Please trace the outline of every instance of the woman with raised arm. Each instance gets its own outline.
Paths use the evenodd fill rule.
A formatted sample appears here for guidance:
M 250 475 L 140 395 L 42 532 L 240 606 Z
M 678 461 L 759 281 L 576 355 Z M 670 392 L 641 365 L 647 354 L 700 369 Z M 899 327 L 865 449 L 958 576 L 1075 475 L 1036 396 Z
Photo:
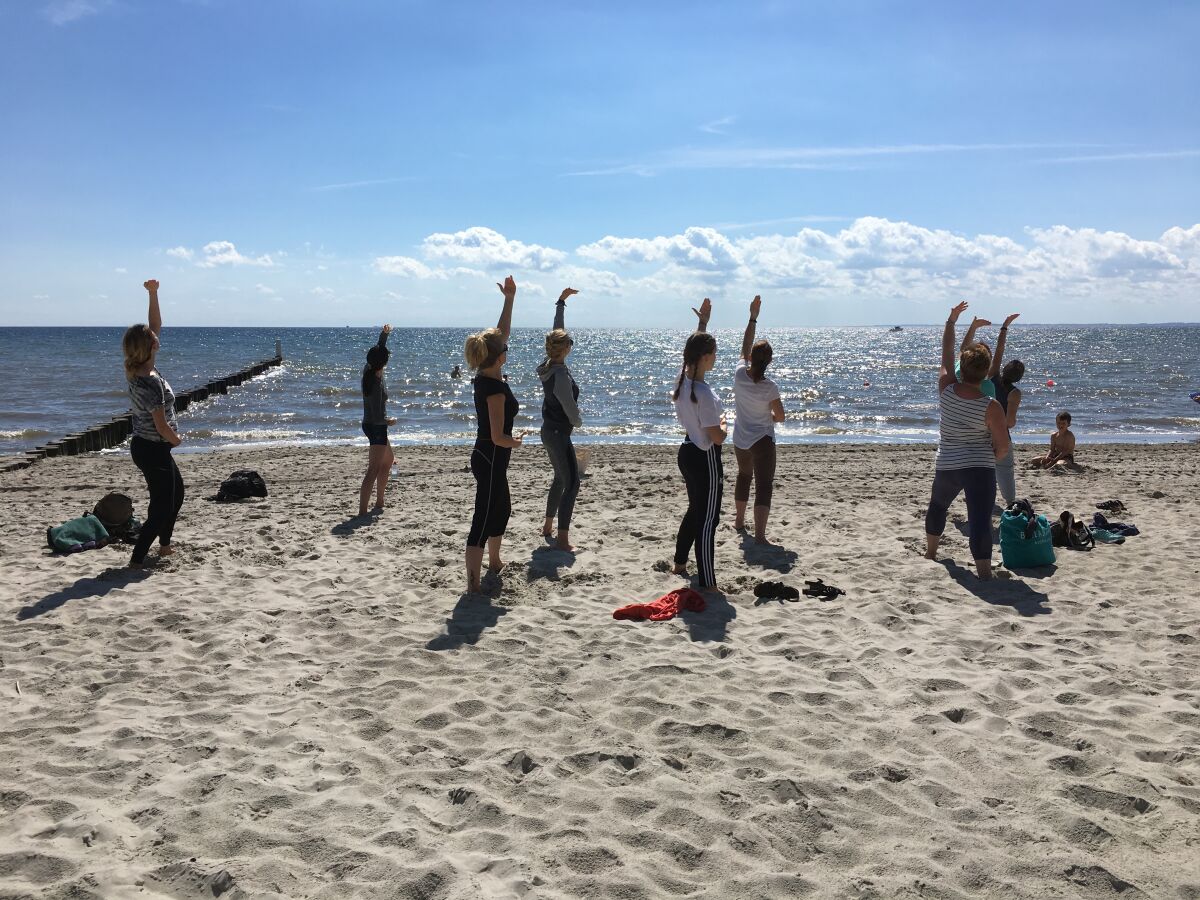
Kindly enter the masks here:
M 944 327 L 940 373 L 938 385 L 940 408 L 939 440 L 931 498 L 925 520 L 928 559 L 935 559 L 950 505 L 959 494 L 965 492 L 971 553 L 980 579 L 991 579 L 992 514 L 996 493 L 996 461 L 1009 451 L 1008 431 L 1000 404 L 983 393 L 981 387 L 991 366 L 991 353 L 985 345 L 973 343 L 961 352 L 959 359 L 962 382 L 956 379 L 954 353 L 955 323 L 968 304 L 963 301 L 952 309 Z
M 685 343 L 682 370 L 672 396 L 678 419 L 686 434 L 678 452 L 678 465 L 685 481 L 689 505 L 678 529 L 673 572 L 685 576 L 689 556 L 694 546 L 698 569 L 698 585 L 701 590 L 715 590 L 715 537 L 723 495 L 723 476 L 721 447 L 727 436 L 721 403 L 704 379 L 705 374 L 714 368 L 716 357 L 716 339 L 706 331 L 711 312 L 711 301 L 706 297 L 699 310 L 693 309 L 699 319 L 698 328 Z
M 386 415 L 387 390 L 383 371 L 390 357 L 386 344 L 392 326 L 384 325 L 376 344 L 367 351 L 367 360 L 361 375 L 361 387 L 364 404 L 362 429 L 369 442 L 368 466 L 360 487 L 359 516 L 367 516 L 372 486 L 376 489 L 375 511 L 380 512 L 384 509 L 384 498 L 391 467 L 394 461 L 394 454 L 388 440 L 388 426 L 395 424 L 396 420 Z
M 737 468 L 735 487 L 736 530 L 745 529 L 745 515 L 752 479 L 755 487 L 755 499 L 753 511 L 755 540 L 760 544 L 767 544 L 766 526 L 769 515 L 776 466 L 775 423 L 784 421 L 785 415 L 778 387 L 765 373 L 773 358 L 773 348 L 767 340 L 755 341 L 756 324 L 761 306 L 761 298 L 756 295 L 750 305 L 750 316 L 744 335 L 734 380 L 735 412 L 733 439 Z
M 1014 385 L 1024 376 L 1025 366 L 1021 360 L 1013 360 L 1004 365 L 1003 361 L 1009 327 L 1020 314 L 1010 314 L 1001 326 L 988 379 L 995 390 L 994 396 L 1004 410 L 1010 443 L 1008 454 L 996 461 L 996 474 L 999 491 L 1007 506 L 1017 501 L 1013 450 L 1011 444 L 1011 431 L 1015 428 L 1018 410 L 1022 399 L 1022 391 Z
M 477 437 L 471 457 L 471 469 L 477 483 L 474 513 L 465 551 L 468 593 L 480 591 L 482 559 L 485 545 L 489 553 L 489 570 L 498 573 L 503 567 L 500 555 L 501 543 L 511 512 L 511 502 L 507 474 L 511 451 L 522 446 L 522 436 L 513 436 L 512 429 L 519 406 L 502 372 L 507 354 L 516 284 L 511 275 L 499 286 L 505 299 L 497 326 L 469 336 L 465 342 L 464 353 L 468 366 L 478 372 L 472 383 L 478 424 Z
M 540 434 L 542 442 L 550 458 L 554 474 L 547 500 L 543 536 L 549 539 L 557 515 L 557 548 L 569 552 L 574 550 L 569 539 L 569 530 L 574 506 L 580 486 L 580 473 L 571 437 L 573 429 L 580 426 L 582 422 L 577 403 L 580 391 L 564 361 L 573 348 L 573 339 L 565 329 L 565 313 L 566 299 L 579 292 L 568 286 L 557 300 L 553 328 L 545 337 L 545 358 L 537 370 L 544 392 L 542 409 L 543 423 Z
M 158 296 L 159 282 L 153 279 L 143 282 L 149 296 L 148 324 L 137 324 L 127 329 L 122 340 L 125 373 L 132 405 L 133 435 L 131 442 L 131 458 L 145 478 L 149 495 L 148 513 L 132 552 L 130 566 L 141 569 L 153 540 L 159 540 L 159 557 L 167 557 L 174 552 L 172 541 L 173 530 L 184 499 L 184 483 L 170 450 L 182 441 L 176 428 L 175 396 L 169 384 L 155 368 L 156 355 L 159 349 L 162 321 Z
M 979 317 L 974 317 L 965 334 L 960 347 L 960 353 L 977 343 L 990 353 L 990 349 L 985 341 L 976 341 L 976 333 L 979 328 L 988 326 L 992 324 L 989 320 Z M 986 395 L 992 398 L 996 396 L 995 387 L 991 381 L 985 379 L 981 384 L 980 389 Z M 957 381 L 962 381 L 960 364 L 956 364 L 954 372 Z

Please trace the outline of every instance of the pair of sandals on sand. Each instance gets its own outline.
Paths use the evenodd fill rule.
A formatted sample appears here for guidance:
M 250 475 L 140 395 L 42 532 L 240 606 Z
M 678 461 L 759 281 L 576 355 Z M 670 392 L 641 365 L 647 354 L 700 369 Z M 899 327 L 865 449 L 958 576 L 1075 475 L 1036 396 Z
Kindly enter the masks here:
M 782 582 L 767 581 L 761 583 L 755 587 L 756 604 L 770 600 L 776 600 L 792 602 L 799 602 L 801 592 L 793 587 Z M 817 598 L 823 602 L 827 602 L 847 593 L 838 587 L 824 583 L 822 579 L 818 579 L 805 581 L 804 595 Z

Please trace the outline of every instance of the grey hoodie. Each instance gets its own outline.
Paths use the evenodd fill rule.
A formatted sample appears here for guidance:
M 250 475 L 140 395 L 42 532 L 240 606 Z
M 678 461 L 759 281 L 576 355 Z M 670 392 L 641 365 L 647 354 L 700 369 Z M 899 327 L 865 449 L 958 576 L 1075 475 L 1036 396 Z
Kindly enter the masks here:
M 536 368 L 544 390 L 544 399 L 542 407 L 543 427 L 570 434 L 573 428 L 583 425 L 577 403 L 579 389 L 566 365 L 562 363 L 552 363 L 548 358 Z M 554 329 L 563 329 L 565 317 L 565 302 L 559 301 L 556 305 Z

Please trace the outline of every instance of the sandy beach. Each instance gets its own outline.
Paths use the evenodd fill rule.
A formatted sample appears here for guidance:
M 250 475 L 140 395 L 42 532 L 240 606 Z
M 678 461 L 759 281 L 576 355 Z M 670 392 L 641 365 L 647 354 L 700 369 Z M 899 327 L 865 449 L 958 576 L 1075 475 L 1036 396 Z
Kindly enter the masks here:
M 1200 898 L 1200 554 L 1200 449 L 1183 445 L 1081 447 L 1082 474 L 1018 471 L 1019 492 L 1052 517 L 1067 508 L 1089 520 L 1097 502 L 1119 497 L 1142 535 L 1086 553 L 1059 550 L 1057 565 L 981 584 L 971 572 L 962 499 L 953 507 L 940 562 L 923 560 L 923 515 L 932 476 L 932 448 L 854 445 L 782 448 L 770 534 L 781 546 L 761 548 L 733 530 L 732 453 L 726 453 L 726 500 L 717 542 L 719 588 L 704 611 L 661 623 L 614 621 L 612 610 L 683 585 L 665 570 L 684 500 L 673 447 L 595 447 L 576 511 L 574 557 L 545 547 L 539 533 L 550 469 L 540 447 L 516 452 L 505 573 L 484 581 L 489 597 L 462 597 L 462 552 L 474 489 L 466 447 L 400 448 L 387 513 L 368 522 L 352 520 L 365 448 L 298 448 L 178 455 L 188 491 L 173 558 L 148 573 L 128 573 L 126 546 L 56 557 L 45 548 L 44 528 L 86 511 L 109 489 L 129 493 L 144 516 L 146 487 L 127 455 L 51 459 L 0 477 L 0 743 L 0 897 L 557 898 L 1044 897 Z M 755 584 L 820 577 L 848 592 L 834 601 L 755 602 Z M 203 500 L 236 468 L 258 469 L 271 497 L 233 505 Z

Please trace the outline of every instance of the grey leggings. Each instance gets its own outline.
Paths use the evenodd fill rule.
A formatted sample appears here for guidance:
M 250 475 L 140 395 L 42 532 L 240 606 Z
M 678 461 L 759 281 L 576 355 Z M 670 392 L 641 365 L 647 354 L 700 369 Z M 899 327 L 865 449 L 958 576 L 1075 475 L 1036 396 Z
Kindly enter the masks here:
M 755 493 L 754 507 L 770 507 L 773 490 L 773 483 L 776 467 L 776 447 L 774 437 L 766 434 L 748 449 L 744 450 L 735 446 L 735 453 L 737 468 L 734 497 L 736 502 L 745 502 L 749 501 L 751 482 L 753 478 Z
M 570 434 L 543 426 L 540 433 L 542 442 L 550 458 L 554 473 L 547 500 L 546 518 L 558 517 L 558 529 L 563 532 L 569 529 L 580 485 L 580 477 L 577 458 L 573 446 Z

